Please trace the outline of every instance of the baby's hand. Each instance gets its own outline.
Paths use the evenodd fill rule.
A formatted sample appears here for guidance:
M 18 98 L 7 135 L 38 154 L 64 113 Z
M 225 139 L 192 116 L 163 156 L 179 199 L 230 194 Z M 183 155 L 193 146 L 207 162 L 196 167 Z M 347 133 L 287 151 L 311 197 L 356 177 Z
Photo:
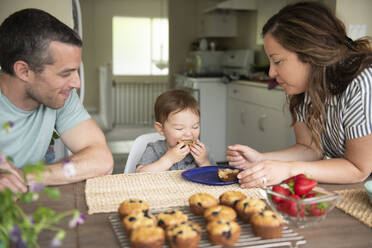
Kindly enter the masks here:
M 196 164 L 200 166 L 203 166 L 210 165 L 210 163 L 208 159 L 207 152 L 204 144 L 199 141 L 196 141 L 194 144 L 190 145 L 190 151 L 195 160 Z
M 190 149 L 188 145 L 186 145 L 182 142 L 172 148 L 168 150 L 164 156 L 165 156 L 171 161 L 172 165 L 180 161 L 186 157 L 189 152 L 190 154 Z

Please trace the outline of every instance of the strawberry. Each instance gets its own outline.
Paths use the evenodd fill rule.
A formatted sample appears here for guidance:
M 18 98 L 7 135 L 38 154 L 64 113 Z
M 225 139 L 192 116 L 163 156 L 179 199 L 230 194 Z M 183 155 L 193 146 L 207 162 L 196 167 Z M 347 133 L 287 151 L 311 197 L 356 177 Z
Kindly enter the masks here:
M 299 174 L 295 176 L 293 176 L 285 180 L 285 183 L 289 186 L 289 190 L 290 190 L 292 194 L 295 194 L 294 187 L 295 181 L 298 179 L 302 178 L 306 178 L 306 176 L 305 175 L 301 173 L 302 174 Z
M 300 210 L 298 208 L 298 204 L 297 202 L 293 200 L 283 199 L 278 205 L 277 209 L 279 210 L 277 211 L 281 211 L 291 216 L 297 217 L 298 215 L 299 214 L 302 218 L 305 214 L 305 206 L 303 205 L 300 206 Z M 290 195 L 290 197 L 297 200 L 301 200 L 301 198 L 299 196 L 295 195 Z M 298 212 L 300 211 L 300 213 Z
M 308 193 L 303 196 L 305 198 L 309 198 L 316 197 L 316 194 L 314 193 Z
M 315 203 L 310 205 L 309 210 L 309 214 L 313 216 L 320 216 L 326 213 L 328 204 L 329 203 L 323 202 L 319 203 Z
M 294 191 L 296 195 L 302 196 L 308 193 L 317 185 L 317 181 L 316 180 L 304 177 L 305 178 L 298 178 L 295 180 L 294 187 Z
M 293 181 L 294 183 L 295 179 L 300 178 L 302 178 L 307 177 L 302 173 L 300 174 L 299 174 L 295 176 L 293 176 L 285 180 L 286 185 L 287 184 Z
M 288 196 L 291 195 L 291 192 L 287 189 L 279 185 L 276 185 L 272 187 L 272 189 L 273 191 L 282 195 Z M 276 203 L 278 203 L 285 199 L 284 198 L 274 195 L 272 195 L 272 200 Z

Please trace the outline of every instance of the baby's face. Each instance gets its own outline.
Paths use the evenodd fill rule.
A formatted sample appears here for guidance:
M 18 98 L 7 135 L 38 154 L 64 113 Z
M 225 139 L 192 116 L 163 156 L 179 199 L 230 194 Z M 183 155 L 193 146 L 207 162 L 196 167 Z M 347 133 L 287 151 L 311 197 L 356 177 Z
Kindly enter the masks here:
M 163 131 L 165 138 L 166 136 L 167 143 L 169 147 L 174 147 L 178 141 L 185 140 L 197 140 L 199 136 L 200 132 L 200 120 L 199 116 L 191 111 L 192 110 L 187 109 L 176 113 L 172 112 L 168 117 L 168 118 L 163 125 Z

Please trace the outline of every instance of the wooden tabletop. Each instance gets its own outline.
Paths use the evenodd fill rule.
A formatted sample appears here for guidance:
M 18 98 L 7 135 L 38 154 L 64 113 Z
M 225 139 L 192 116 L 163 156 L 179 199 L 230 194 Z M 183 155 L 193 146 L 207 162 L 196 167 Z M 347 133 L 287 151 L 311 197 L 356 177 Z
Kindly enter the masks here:
M 325 220 L 313 226 L 302 229 L 298 229 L 291 227 L 308 241 L 305 245 L 299 246 L 306 248 L 332 247 L 343 248 L 361 248 L 372 247 L 372 229 L 370 228 L 353 217 L 346 214 L 341 210 L 336 208 L 326 216 Z M 62 247 L 80 248 L 85 247 L 93 248 L 97 247 L 115 248 L 120 246 L 112 230 L 111 224 L 108 220 L 109 213 L 87 215 L 87 221 L 82 225 L 74 229 L 68 229 L 68 220 L 60 224 L 67 232 Z M 58 186 L 61 192 L 61 198 L 58 200 L 51 200 L 44 197 L 39 200 L 42 204 L 60 212 L 72 209 L 79 209 L 82 213 L 87 213 L 88 209 L 86 204 L 84 191 L 85 187 L 85 182 L 81 182 L 68 185 Z M 336 190 L 358 188 L 362 188 L 364 183 L 357 183 L 359 184 L 337 185 L 322 184 L 320 186 L 328 190 Z M 49 247 L 50 242 L 53 237 L 53 233 L 45 232 L 40 235 L 40 247 Z M 26 211 L 33 211 L 36 206 L 25 206 Z

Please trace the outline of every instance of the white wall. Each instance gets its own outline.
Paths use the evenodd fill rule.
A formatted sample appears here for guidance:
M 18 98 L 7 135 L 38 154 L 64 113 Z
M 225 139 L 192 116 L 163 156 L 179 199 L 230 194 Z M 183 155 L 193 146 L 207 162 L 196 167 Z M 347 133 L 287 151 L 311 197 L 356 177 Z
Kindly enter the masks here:
M 95 109 L 99 111 L 99 81 L 98 68 L 108 63 L 112 63 L 112 19 L 114 16 L 149 17 L 160 17 L 162 14 L 167 16 L 167 6 L 162 5 L 167 1 L 157 0 L 80 0 L 82 12 L 83 30 L 83 59 L 85 67 L 86 91 L 84 104 L 90 110 Z M 131 77 L 115 76 L 113 80 L 121 81 L 133 80 L 146 81 L 154 80 L 154 76 L 148 77 Z M 168 77 L 163 77 L 165 81 Z
M 45 11 L 53 15 L 60 20 L 71 27 L 73 26 L 72 13 L 72 4 L 71 0 L 13 0 L 0 0 L 0 23 L 2 23 L 6 17 L 15 12 L 22 9 L 27 8 L 37 8 Z
M 365 24 L 366 26 L 366 35 L 372 36 L 372 13 L 371 15 L 372 7 L 372 1 L 368 0 L 336 0 L 336 15 L 344 22 L 348 35 L 350 35 L 350 24 L 358 25 Z

